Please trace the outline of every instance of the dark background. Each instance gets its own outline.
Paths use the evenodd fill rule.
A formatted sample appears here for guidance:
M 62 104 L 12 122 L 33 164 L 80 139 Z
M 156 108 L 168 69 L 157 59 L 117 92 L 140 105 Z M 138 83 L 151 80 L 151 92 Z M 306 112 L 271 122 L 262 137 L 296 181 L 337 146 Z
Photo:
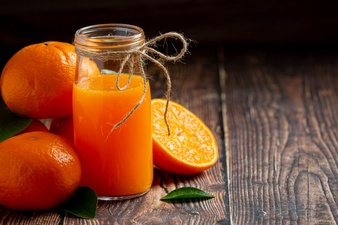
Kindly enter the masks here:
M 143 28 L 148 38 L 170 31 L 181 32 L 187 37 L 196 41 L 196 48 L 200 45 L 224 45 L 239 46 L 254 45 L 305 46 L 310 47 L 317 46 L 336 47 L 338 42 L 338 1 L 318 0 L 285 1 L 267 0 L 144 0 L 100 0 L 94 1 L 84 0 L 80 1 L 69 0 L 47 1 L 37 0 L 25 1 L 21 0 L 17 1 L 12 0 L 1 4 L 0 11 L 0 63 L 1 69 L 11 55 L 24 46 L 35 43 L 52 40 L 72 42 L 76 30 L 84 26 L 102 23 L 127 23 L 139 26 Z

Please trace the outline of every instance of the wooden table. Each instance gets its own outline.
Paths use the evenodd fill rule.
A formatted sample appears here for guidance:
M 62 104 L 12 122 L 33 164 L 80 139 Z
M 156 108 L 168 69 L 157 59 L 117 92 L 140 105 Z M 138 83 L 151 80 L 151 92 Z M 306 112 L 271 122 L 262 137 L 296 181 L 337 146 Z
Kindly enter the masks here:
M 96 219 L 79 219 L 59 211 L 37 212 L 16 212 L 0 207 L 0 224 L 7 224 L 136 224 L 328 224 L 336 224 L 338 220 L 338 94 L 338 51 L 307 48 L 302 49 L 290 48 L 235 48 L 223 46 L 201 46 L 197 45 L 191 48 L 191 55 L 187 56 L 183 63 L 168 64 L 173 80 L 173 100 L 184 105 L 204 120 L 214 133 L 218 143 L 220 158 L 214 167 L 197 176 L 177 176 L 155 169 L 155 175 L 151 191 L 143 197 L 125 201 L 107 202 L 99 202 Z M 170 191 L 183 186 L 191 186 L 200 188 L 215 195 L 214 199 L 199 201 L 165 202 L 158 200 Z M 147 71 L 153 76 L 152 85 L 153 97 L 163 97 L 165 89 L 165 79 L 158 68 L 151 66 Z

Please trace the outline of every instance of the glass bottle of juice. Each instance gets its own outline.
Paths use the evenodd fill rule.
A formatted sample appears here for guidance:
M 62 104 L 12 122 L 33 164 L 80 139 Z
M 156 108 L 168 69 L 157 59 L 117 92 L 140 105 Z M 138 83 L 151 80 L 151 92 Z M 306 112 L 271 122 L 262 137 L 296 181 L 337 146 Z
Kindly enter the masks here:
M 142 29 L 135 26 L 123 24 L 101 24 L 81 28 L 75 34 L 74 42 L 78 56 L 78 63 L 77 74 L 73 90 L 73 106 L 74 140 L 75 145 L 78 150 L 82 163 L 82 178 L 81 185 L 90 187 L 95 190 L 101 200 L 115 200 L 132 198 L 143 195 L 150 189 L 153 178 L 152 145 L 151 120 L 151 96 L 149 83 L 144 74 L 139 54 L 135 50 L 144 44 L 145 37 Z

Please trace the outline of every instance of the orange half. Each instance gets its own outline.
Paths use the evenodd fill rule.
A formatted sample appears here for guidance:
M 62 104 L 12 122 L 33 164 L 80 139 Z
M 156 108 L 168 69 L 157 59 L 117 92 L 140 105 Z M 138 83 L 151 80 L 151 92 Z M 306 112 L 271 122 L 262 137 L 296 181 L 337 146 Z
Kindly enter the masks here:
M 180 104 L 170 101 L 167 115 L 167 119 L 170 129 L 170 136 L 168 135 L 168 131 L 164 119 L 164 115 L 166 100 L 164 99 L 154 99 L 151 101 L 152 109 L 153 138 L 153 153 L 154 165 L 162 169 L 172 173 L 184 175 L 190 175 L 199 173 L 213 166 L 218 161 L 218 149 L 215 137 L 211 131 L 199 117 Z

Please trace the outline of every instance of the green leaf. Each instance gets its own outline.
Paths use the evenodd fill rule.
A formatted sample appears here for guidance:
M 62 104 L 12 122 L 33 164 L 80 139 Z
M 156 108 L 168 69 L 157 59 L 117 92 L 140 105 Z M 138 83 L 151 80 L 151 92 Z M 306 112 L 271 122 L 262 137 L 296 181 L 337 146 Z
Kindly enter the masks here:
M 27 127 L 32 121 L 32 119 L 28 118 L 20 117 L 10 111 L 6 106 L 1 97 L 0 98 L 0 142 L 1 142 L 21 131 Z
M 98 202 L 98 198 L 95 192 L 95 191 L 88 187 L 82 186 L 83 187 L 79 187 L 72 197 L 69 199 L 58 208 L 61 210 L 67 212 L 73 215 L 78 217 L 87 219 L 88 218 L 94 218 L 96 214 L 96 211 Z
M 201 198 L 214 198 L 214 196 L 204 191 L 197 188 L 191 187 L 181 187 L 183 188 L 179 188 L 171 192 L 165 196 L 160 199 L 163 200 L 169 200 L 182 199 Z

